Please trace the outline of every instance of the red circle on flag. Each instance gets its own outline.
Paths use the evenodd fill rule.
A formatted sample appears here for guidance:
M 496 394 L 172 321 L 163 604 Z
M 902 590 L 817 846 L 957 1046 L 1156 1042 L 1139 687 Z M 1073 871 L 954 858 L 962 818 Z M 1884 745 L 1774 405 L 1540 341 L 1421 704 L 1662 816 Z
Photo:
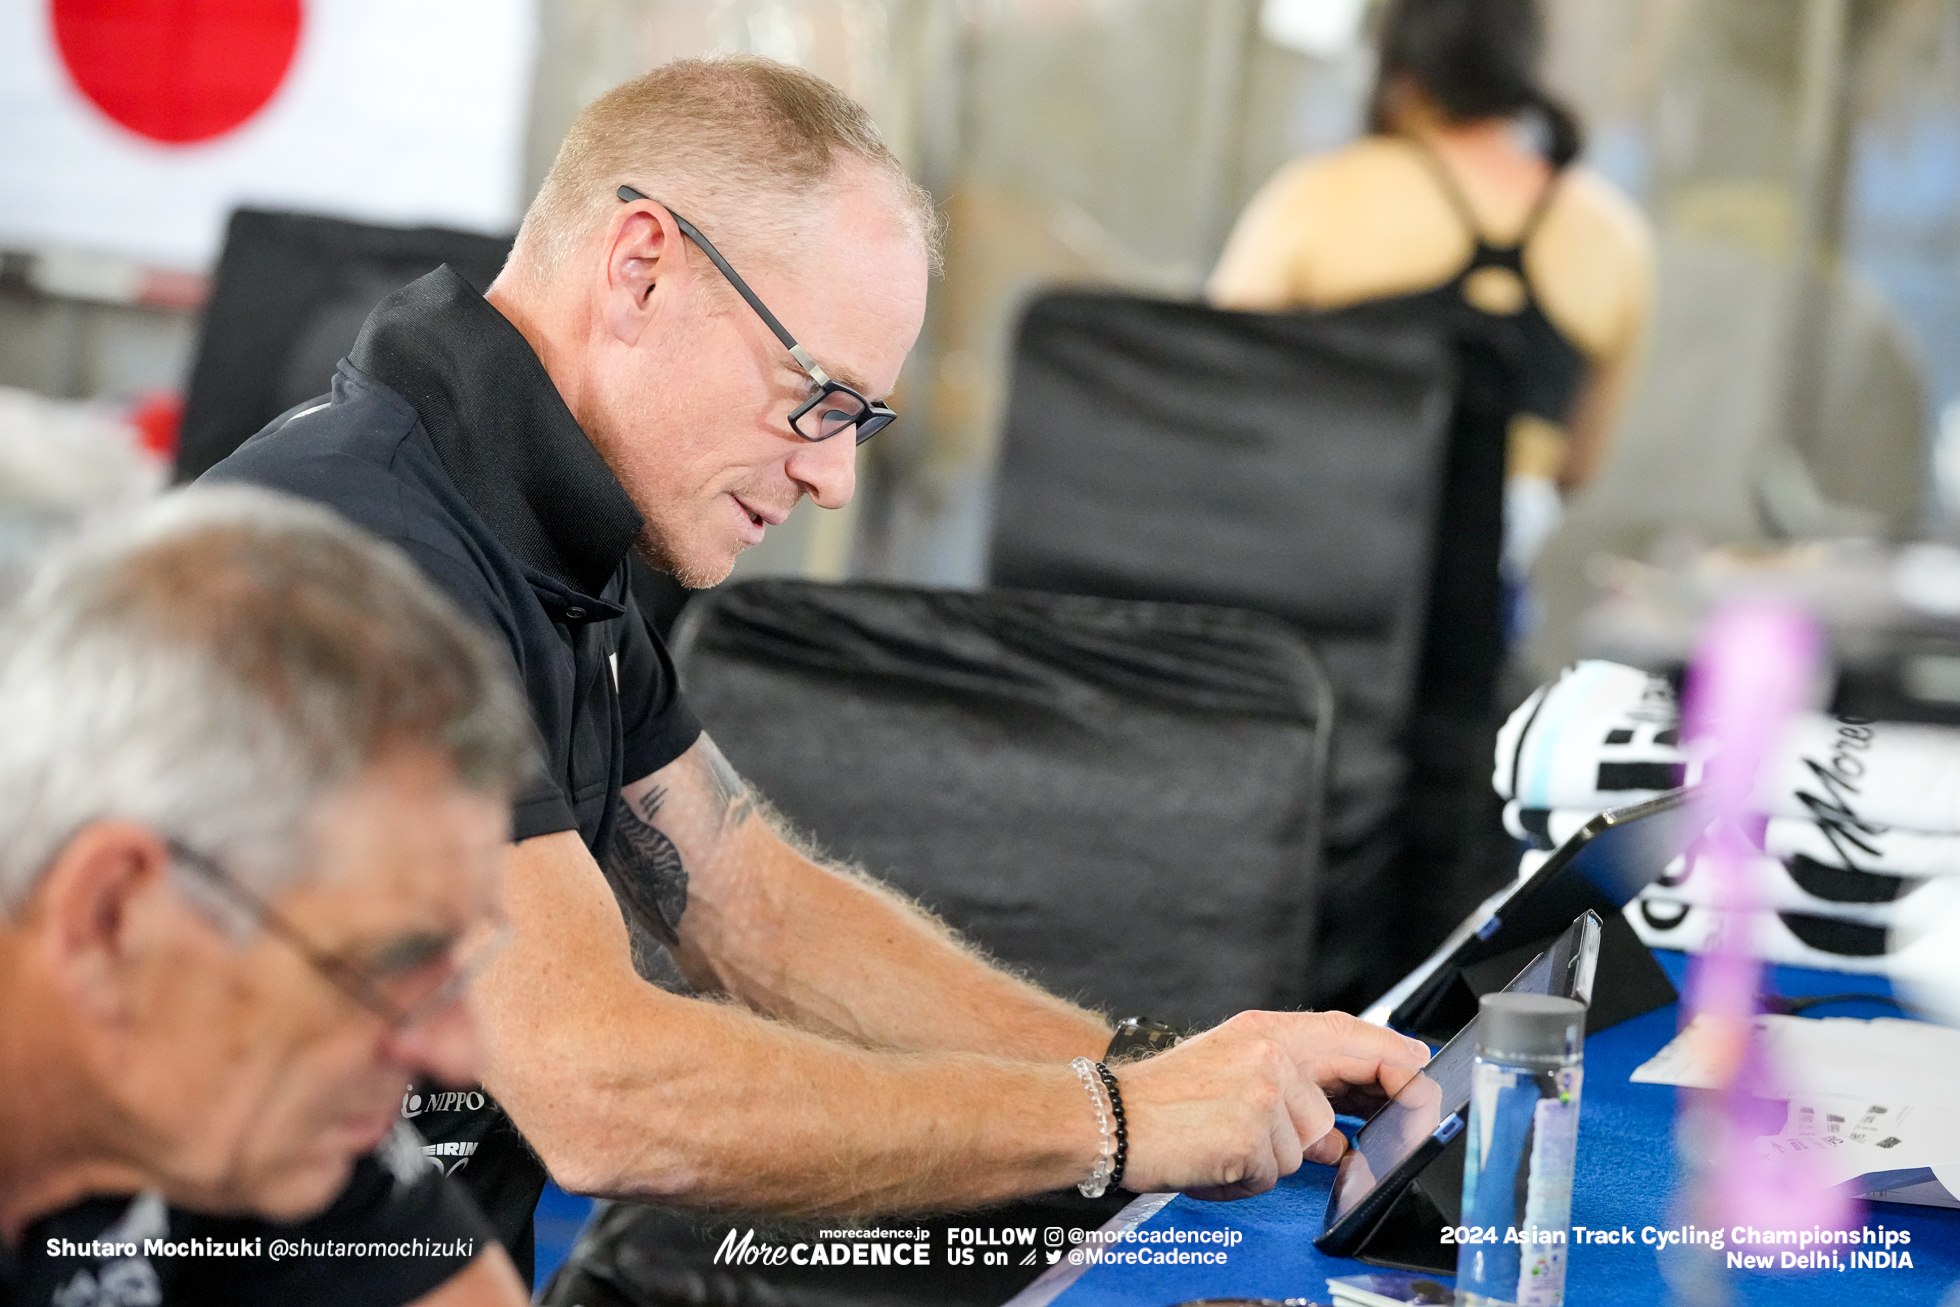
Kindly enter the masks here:
M 245 123 L 269 101 L 285 78 L 297 48 L 301 25 L 301 0 L 52 0 L 53 31 L 65 66 L 81 92 L 108 117 L 136 134 L 167 144 L 189 144 L 217 137 Z

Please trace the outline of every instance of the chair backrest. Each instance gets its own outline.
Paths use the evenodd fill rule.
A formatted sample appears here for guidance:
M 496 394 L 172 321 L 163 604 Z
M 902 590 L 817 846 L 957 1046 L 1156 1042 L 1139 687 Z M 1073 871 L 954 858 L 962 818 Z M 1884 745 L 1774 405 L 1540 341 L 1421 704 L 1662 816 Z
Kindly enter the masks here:
M 852 861 L 920 900 L 991 952 L 1057 991 L 1114 1009 L 1197 1023 L 1245 1008 L 1297 1005 L 1307 994 L 1332 693 L 1309 645 L 1285 623 L 1239 610 L 1004 591 L 961 592 L 763 579 L 700 595 L 675 630 L 674 653 L 691 705 L 738 770 L 829 854 Z
M 327 391 L 338 361 L 349 352 L 367 315 L 382 298 L 446 262 L 479 290 L 486 289 L 502 267 L 512 239 L 443 229 L 378 226 L 309 215 L 241 209 L 233 213 L 207 305 L 187 396 L 175 473 L 177 481 L 194 480 L 280 414 Z
M 1222 604 L 1255 609 L 1286 619 L 1312 637 L 1340 696 L 1341 720 L 1329 832 L 1336 843 L 1361 838 L 1391 810 L 1403 768 L 1396 743 L 1412 706 L 1428 596 L 1435 520 L 1456 382 L 1453 351 L 1437 332 L 1297 315 L 1250 314 L 1117 294 L 1063 292 L 1034 300 L 1019 328 L 999 467 L 990 574 L 994 584 L 1070 593 Z

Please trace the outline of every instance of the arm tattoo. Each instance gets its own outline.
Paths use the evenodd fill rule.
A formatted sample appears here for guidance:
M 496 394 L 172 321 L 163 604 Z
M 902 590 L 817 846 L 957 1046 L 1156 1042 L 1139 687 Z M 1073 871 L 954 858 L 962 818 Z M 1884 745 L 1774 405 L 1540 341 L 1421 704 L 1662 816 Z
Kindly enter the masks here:
M 653 823 L 668 793 L 663 787 L 652 787 L 633 803 L 620 796 L 615 799 L 613 829 L 603 867 L 630 925 L 647 930 L 669 945 L 678 943 L 677 928 L 687 904 L 688 886 L 687 872 L 676 843 Z
M 703 755 L 722 812 L 720 826 L 724 830 L 740 827 L 754 815 L 756 805 L 753 793 L 718 748 L 704 738 L 706 748 Z

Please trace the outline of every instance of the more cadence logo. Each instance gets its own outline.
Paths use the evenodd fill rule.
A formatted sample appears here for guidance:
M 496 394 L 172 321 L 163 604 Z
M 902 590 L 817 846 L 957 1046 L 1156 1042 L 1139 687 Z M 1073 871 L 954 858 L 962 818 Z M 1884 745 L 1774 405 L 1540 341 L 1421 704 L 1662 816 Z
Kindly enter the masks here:
M 924 1231 L 905 1230 L 879 1231 L 821 1231 L 820 1235 L 846 1235 L 852 1237 L 785 1243 L 757 1240 L 754 1227 L 739 1233 L 731 1227 L 713 1257 L 714 1265 L 775 1267 L 784 1265 L 809 1266 L 931 1266 L 931 1247 Z

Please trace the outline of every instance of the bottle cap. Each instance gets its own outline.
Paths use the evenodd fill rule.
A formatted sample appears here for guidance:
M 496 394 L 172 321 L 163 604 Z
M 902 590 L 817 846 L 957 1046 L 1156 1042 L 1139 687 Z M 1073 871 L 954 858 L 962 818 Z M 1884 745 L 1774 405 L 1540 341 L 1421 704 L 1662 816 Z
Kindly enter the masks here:
M 1585 1005 L 1573 999 L 1546 995 L 1500 992 L 1482 996 L 1475 1040 L 1476 1055 L 1491 1061 L 1519 1064 L 1562 1064 L 1582 1056 L 1586 1011 Z

